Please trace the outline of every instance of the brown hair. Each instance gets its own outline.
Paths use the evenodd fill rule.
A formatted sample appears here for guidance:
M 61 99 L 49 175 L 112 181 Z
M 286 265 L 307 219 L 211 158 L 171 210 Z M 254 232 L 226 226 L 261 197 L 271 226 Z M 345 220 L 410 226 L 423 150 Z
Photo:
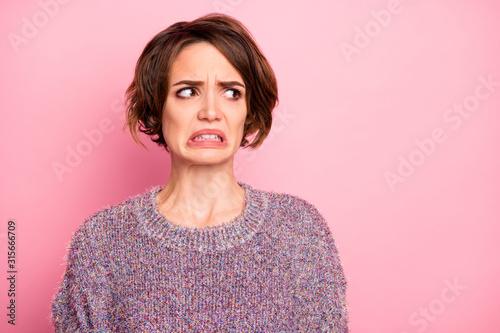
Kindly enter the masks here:
M 237 20 L 227 15 L 211 13 L 190 22 L 178 22 L 157 34 L 146 46 L 136 64 L 134 79 L 126 91 L 126 122 L 124 127 L 128 127 L 134 140 L 145 147 L 138 137 L 137 129 L 150 136 L 152 141 L 169 151 L 162 132 L 162 113 L 168 90 L 168 82 L 169 74 L 173 61 L 183 48 L 191 44 L 204 41 L 210 43 L 223 53 L 243 78 L 246 88 L 247 117 L 245 121 L 243 136 L 240 146 L 256 148 L 260 146 L 269 133 L 272 125 L 272 112 L 278 102 L 278 92 L 276 78 L 270 65 L 260 50 L 249 31 Z M 256 133 L 251 143 L 246 138 Z

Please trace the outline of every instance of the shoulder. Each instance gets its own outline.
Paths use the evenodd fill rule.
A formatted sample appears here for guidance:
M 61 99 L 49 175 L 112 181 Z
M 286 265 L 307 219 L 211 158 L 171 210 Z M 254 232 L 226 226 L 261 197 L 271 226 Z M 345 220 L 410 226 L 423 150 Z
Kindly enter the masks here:
M 133 224 L 137 222 L 136 216 L 145 202 L 148 202 L 150 196 L 157 186 L 156 186 L 144 192 L 130 197 L 117 204 L 111 204 L 99 209 L 86 218 L 82 222 L 74 233 L 71 244 L 72 247 L 85 244 L 89 245 L 92 244 L 96 245 L 109 242 L 116 238 L 119 233 L 126 233 L 134 227 Z
M 259 190 L 255 190 L 262 194 L 262 195 L 266 196 L 270 205 L 277 209 L 281 209 L 297 213 L 301 216 L 306 216 L 317 215 L 314 217 L 321 216 L 318 210 L 313 204 L 302 197 L 297 195 L 284 192 L 271 191 Z
M 268 215 L 273 221 L 278 221 L 280 227 L 287 226 L 279 229 L 285 233 L 283 238 L 289 240 L 292 245 L 292 250 L 293 255 L 300 267 L 296 268 L 300 271 L 302 269 L 314 271 L 319 265 L 333 267 L 337 272 L 342 272 L 336 243 L 331 229 L 325 219 L 316 206 L 302 197 L 288 193 L 268 191 L 260 191 L 269 198 L 271 211 Z
M 302 197 L 295 194 L 274 191 L 256 190 L 257 191 L 267 198 L 269 213 L 278 217 L 285 217 L 288 222 L 308 230 L 315 230 L 321 234 L 331 233 L 328 225 L 320 212 L 315 205 Z

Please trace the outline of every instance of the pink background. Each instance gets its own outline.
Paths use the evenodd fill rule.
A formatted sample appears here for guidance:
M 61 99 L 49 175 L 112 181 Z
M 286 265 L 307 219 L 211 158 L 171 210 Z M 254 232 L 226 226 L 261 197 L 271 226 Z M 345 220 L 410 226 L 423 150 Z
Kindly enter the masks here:
M 292 193 L 312 202 L 327 219 L 338 246 L 349 284 L 348 298 L 352 332 L 389 333 L 437 332 L 441 333 L 500 332 L 499 241 L 500 223 L 500 152 L 500 85 L 480 83 L 489 79 L 500 83 L 500 5 L 495 1 L 425 1 L 421 0 L 333 1 L 197 0 L 190 1 L 74 0 L 9 1 L 0 2 L 1 83 L 0 262 L 0 332 L 52 332 L 49 319 L 51 300 L 63 276 L 65 251 L 72 235 L 84 218 L 106 205 L 119 202 L 154 185 L 167 183 L 169 155 L 148 141 L 149 152 L 133 142 L 129 134 L 121 130 L 123 119 L 122 95 L 131 80 L 135 63 L 145 44 L 158 32 L 176 21 L 191 20 L 211 11 L 223 10 L 239 19 L 250 29 L 275 70 L 279 82 L 280 100 L 271 135 L 257 152 L 238 152 L 236 176 L 257 188 Z M 7 325 L 6 236 L 8 219 L 17 223 L 17 326 Z M 54 163 L 64 165 L 71 150 L 82 152 L 60 176 L 54 171 Z M 84 133 L 94 133 L 93 144 Z

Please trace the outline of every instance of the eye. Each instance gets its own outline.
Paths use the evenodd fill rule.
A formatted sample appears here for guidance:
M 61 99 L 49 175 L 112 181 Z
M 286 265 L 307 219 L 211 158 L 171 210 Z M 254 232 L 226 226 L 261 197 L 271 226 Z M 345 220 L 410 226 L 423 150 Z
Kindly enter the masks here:
M 235 89 L 229 89 L 224 92 L 224 96 L 230 99 L 238 100 L 241 96 L 241 92 L 239 90 Z
M 195 89 L 188 87 L 187 88 L 179 89 L 181 90 L 177 91 L 176 96 L 183 98 L 187 98 L 191 97 L 196 96 L 196 92 Z

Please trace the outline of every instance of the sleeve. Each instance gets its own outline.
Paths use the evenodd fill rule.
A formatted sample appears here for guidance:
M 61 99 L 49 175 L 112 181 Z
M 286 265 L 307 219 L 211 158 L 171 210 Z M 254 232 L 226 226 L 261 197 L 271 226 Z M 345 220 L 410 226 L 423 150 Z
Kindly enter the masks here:
M 66 270 L 58 292 L 55 296 L 52 303 L 52 320 L 56 332 L 83 332 L 112 331 L 110 325 L 111 294 L 107 276 L 102 261 L 105 257 L 104 253 L 92 247 L 95 243 L 81 227 L 73 237 L 68 253 Z
M 294 257 L 296 275 L 294 299 L 297 311 L 296 315 L 299 332 L 327 332 L 344 333 L 349 332 L 348 325 L 348 314 L 346 302 L 346 292 L 347 284 L 344 273 L 333 237 L 327 223 L 314 206 L 306 203 L 300 227 L 302 231 L 297 243 L 298 243 Z

